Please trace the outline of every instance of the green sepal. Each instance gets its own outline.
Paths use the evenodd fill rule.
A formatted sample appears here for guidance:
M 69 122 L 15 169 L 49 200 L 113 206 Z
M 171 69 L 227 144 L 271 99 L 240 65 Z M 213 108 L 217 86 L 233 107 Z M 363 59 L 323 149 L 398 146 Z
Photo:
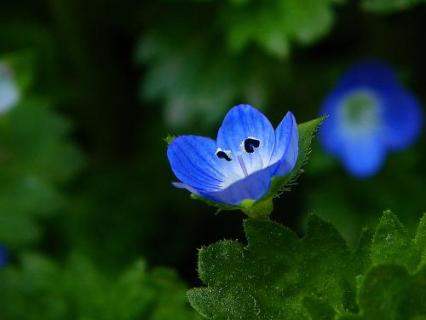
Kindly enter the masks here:
M 269 191 L 260 199 L 256 201 L 251 199 L 243 200 L 240 205 L 229 205 L 215 202 L 195 194 L 191 194 L 191 198 L 202 201 L 221 210 L 242 210 L 249 218 L 264 218 L 269 216 L 273 208 L 272 199 L 280 195 L 280 193 L 289 189 L 292 183 L 294 183 L 299 176 L 303 171 L 302 169 L 308 160 L 311 149 L 311 143 L 314 136 L 319 127 L 327 117 L 323 116 L 307 122 L 298 125 L 299 139 L 299 155 L 295 167 L 287 176 L 281 177 L 272 177 L 271 184 Z
M 307 162 L 311 151 L 311 144 L 317 130 L 327 117 L 323 116 L 298 125 L 299 137 L 299 153 L 298 158 L 296 164 L 294 168 L 287 176 L 279 177 L 273 177 L 271 182 L 271 186 L 268 192 L 260 201 L 263 199 L 272 198 L 277 196 L 281 193 L 289 189 L 291 186 L 303 172 L 302 169 Z
M 175 140 L 176 136 L 172 135 L 168 134 L 170 135 L 166 135 L 168 136 L 164 138 L 164 140 L 167 144 L 168 145 L 169 145 Z

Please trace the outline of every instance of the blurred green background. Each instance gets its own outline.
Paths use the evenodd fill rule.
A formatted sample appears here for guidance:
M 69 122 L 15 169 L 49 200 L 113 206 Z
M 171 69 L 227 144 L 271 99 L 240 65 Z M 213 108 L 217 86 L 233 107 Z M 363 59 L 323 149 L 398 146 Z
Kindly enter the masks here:
M 289 109 L 301 123 L 318 116 L 322 100 L 350 64 L 366 58 L 380 59 L 393 66 L 404 86 L 413 91 L 422 102 L 426 101 L 426 4 L 420 0 L 367 0 L 363 1 L 325 0 L 262 0 L 181 1 L 81 0 L 19 1 L 3 0 L 0 6 L 0 61 L 11 68 L 21 93 L 20 101 L 0 117 L 0 244 L 8 250 L 8 262 L 0 271 L 0 319 L 197 319 L 185 300 L 185 288 L 199 284 L 196 271 L 196 249 L 224 238 L 243 239 L 242 214 L 237 212 L 218 213 L 201 202 L 191 201 L 188 194 L 171 186 L 174 177 L 167 162 L 165 136 L 186 133 L 214 136 L 224 114 L 233 104 L 248 103 L 264 110 L 275 126 Z M 306 215 L 312 211 L 331 221 L 352 245 L 363 226 L 374 224 L 384 209 L 392 209 L 407 226 L 414 226 L 426 208 L 426 141 L 423 135 L 411 150 L 390 155 L 380 173 L 369 180 L 356 180 L 343 171 L 340 164 L 323 153 L 319 145 L 314 144 L 311 160 L 297 185 L 275 202 L 273 218 L 302 233 Z

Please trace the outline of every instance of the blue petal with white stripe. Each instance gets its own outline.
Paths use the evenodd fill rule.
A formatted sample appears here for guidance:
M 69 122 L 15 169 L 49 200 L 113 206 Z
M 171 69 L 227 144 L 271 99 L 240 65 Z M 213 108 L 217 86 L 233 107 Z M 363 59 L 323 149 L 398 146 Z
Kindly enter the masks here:
M 271 185 L 271 179 L 275 176 L 285 176 L 295 167 L 298 155 L 298 132 L 296 120 L 291 112 L 289 111 L 275 131 L 270 121 L 261 112 L 249 105 L 239 105 L 232 108 L 227 114 L 218 132 L 216 141 L 208 138 L 190 135 L 177 137 L 169 146 L 167 152 L 169 161 L 173 172 L 180 181 L 174 184 L 177 188 L 183 188 L 199 196 L 218 203 L 230 205 L 239 205 L 246 200 L 258 200 L 267 193 Z

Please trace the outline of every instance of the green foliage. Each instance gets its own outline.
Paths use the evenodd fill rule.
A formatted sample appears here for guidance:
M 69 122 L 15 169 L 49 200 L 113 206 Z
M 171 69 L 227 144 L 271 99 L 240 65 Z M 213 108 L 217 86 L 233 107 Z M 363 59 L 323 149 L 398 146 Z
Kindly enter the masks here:
M 401 264 L 411 271 L 415 270 L 419 262 L 419 248 L 415 242 L 409 237 L 408 233 L 395 215 L 388 211 L 386 211 L 383 215 L 376 229 L 373 239 L 373 243 L 371 249 L 371 260 L 372 264 Z M 421 236 L 420 232 L 417 236 Z
M 343 310 L 352 308 L 353 301 L 349 300 L 343 303 L 350 278 L 354 280 L 355 274 L 351 267 L 351 255 L 343 240 L 331 226 L 312 215 L 309 225 L 307 236 L 302 239 L 288 229 L 273 222 L 246 220 L 244 225 L 249 246 L 245 247 L 234 241 L 223 241 L 202 249 L 199 255 L 199 272 L 201 280 L 209 287 L 190 290 L 188 294 L 192 305 L 203 315 L 212 319 L 296 319 L 307 318 L 307 313 L 303 305 L 304 299 L 325 300 L 335 308 Z
M 320 148 L 316 148 L 310 159 L 310 163 L 306 168 L 304 180 L 313 185 L 318 186 L 307 191 L 307 199 L 303 206 L 304 210 L 310 210 L 315 209 L 315 213 L 334 224 L 348 242 L 355 243 L 360 230 L 365 227 L 374 227 L 380 217 L 380 213 L 383 209 L 392 208 L 393 212 L 398 212 L 398 216 L 410 232 L 414 231 L 426 205 L 423 195 L 426 187 L 426 180 L 418 169 L 423 161 L 422 156 L 414 150 L 405 153 L 390 155 L 388 162 L 383 170 L 374 179 L 355 180 L 343 171 L 340 164 L 321 153 Z M 336 168 L 341 174 L 335 174 Z
M 329 32 L 333 21 L 333 8 L 334 0 L 312 0 L 306 1 L 290 0 L 286 1 L 274 0 L 267 2 L 247 1 L 234 3 L 223 12 L 223 19 L 226 23 L 227 29 L 228 46 L 234 51 L 238 51 L 246 47 L 252 42 L 254 42 L 267 52 L 278 57 L 284 57 L 288 55 L 289 51 L 290 43 L 294 41 L 304 44 L 312 43 L 322 37 Z
M 144 262 L 139 261 L 116 277 L 107 276 L 94 267 L 88 260 L 79 256 L 74 256 L 64 265 L 59 265 L 48 259 L 35 255 L 24 255 L 20 267 L 9 267 L 0 271 L 0 319 L 57 320 L 73 319 L 120 320 L 140 319 L 161 320 L 177 319 L 181 320 L 198 319 L 197 315 L 189 307 L 185 298 L 185 288 L 174 272 L 167 269 L 160 268 L 148 271 Z
M 247 72 L 246 64 L 252 64 L 253 60 L 244 62 L 240 58 L 227 55 L 197 34 L 193 35 L 191 42 L 187 42 L 188 32 L 194 33 L 194 31 L 186 31 L 165 29 L 160 33 L 154 32 L 142 38 L 137 55 L 138 61 L 150 66 L 141 88 L 143 97 L 150 100 L 163 100 L 165 107 L 165 119 L 168 124 L 175 127 L 180 127 L 188 123 L 200 122 L 204 124 L 211 125 L 219 120 L 227 108 L 235 103 L 237 99 L 242 99 L 261 106 L 266 104 L 266 94 L 263 70 L 257 67 Z
M 356 249 L 350 250 L 333 226 L 314 216 L 310 216 L 306 236 L 302 239 L 282 225 L 269 221 L 245 220 L 245 229 L 248 245 L 244 246 L 236 241 L 222 241 L 200 250 L 198 271 L 201 279 L 207 287 L 192 289 L 187 293 L 192 305 L 200 314 L 210 319 L 394 319 L 409 319 L 426 316 L 426 270 L 421 262 L 424 251 L 424 242 L 426 237 L 425 218 L 422 219 L 415 238 L 411 239 L 395 215 L 388 211 L 383 214 L 372 238 L 368 231 L 364 231 Z
M 64 202 L 59 188 L 73 176 L 80 168 L 82 164 L 82 156 L 73 144 L 67 141 L 70 128 L 69 122 L 51 110 L 48 103 L 42 99 L 32 98 L 21 102 L 6 114 L 0 115 L 0 175 L 2 182 L 0 189 L 0 241 L 13 247 L 27 244 L 39 238 L 41 231 L 36 223 L 36 219 L 50 214 L 62 206 Z
M 404 10 L 409 9 L 417 5 L 422 3 L 426 3 L 424 0 L 363 0 L 362 5 L 365 10 L 370 11 L 382 13 L 387 13 Z
M 33 51 L 28 50 L 24 51 L 15 52 L 10 54 L 2 55 L 1 58 L 0 63 L 4 63 L 10 67 L 13 74 L 15 80 L 20 90 L 20 91 L 24 92 L 28 90 L 34 80 L 33 70 L 34 56 Z
M 42 231 L 36 220 L 51 214 L 64 206 L 65 200 L 60 189 L 79 171 L 83 163 L 83 157 L 75 145 L 68 140 L 71 129 L 71 123 L 52 109 L 52 98 L 31 94 L 34 85 L 35 53 L 31 50 L 27 49 L 20 51 L 1 55 L 1 62 L 8 66 L 20 93 L 19 101 L 7 111 L 0 114 L 0 177 L 2 182 L 0 188 L 0 242 L 12 248 L 27 245 L 40 238 Z
M 361 311 L 359 315 L 345 315 L 337 317 L 339 320 L 360 319 L 366 320 L 375 319 L 379 320 L 396 319 L 424 319 L 426 316 L 426 271 L 424 268 L 414 275 L 410 275 L 404 267 L 397 265 L 382 265 L 371 268 L 365 276 L 358 294 L 358 299 Z
M 192 1 L 176 15 L 176 7 L 172 5 L 162 4 L 162 16 L 153 21 L 149 31 L 142 35 L 136 55 L 137 62 L 146 66 L 146 73 L 141 83 L 140 91 L 143 98 L 149 101 L 161 101 L 165 109 L 165 121 L 169 126 L 182 127 L 192 124 L 211 125 L 221 118 L 228 107 L 245 101 L 261 109 L 270 104 L 272 93 L 282 93 L 282 84 L 289 67 L 280 60 L 289 55 L 291 45 L 295 43 L 303 45 L 314 43 L 329 33 L 333 23 L 335 4 L 342 1 L 328 0 L 278 0 L 264 1 L 240 0 L 219 2 L 211 1 Z

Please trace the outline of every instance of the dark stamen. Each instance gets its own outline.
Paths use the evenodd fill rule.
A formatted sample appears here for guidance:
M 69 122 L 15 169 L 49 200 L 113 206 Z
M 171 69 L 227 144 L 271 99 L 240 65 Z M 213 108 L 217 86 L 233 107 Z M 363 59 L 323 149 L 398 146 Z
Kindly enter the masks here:
M 219 149 L 216 153 L 216 156 L 220 159 L 225 159 L 227 161 L 231 161 L 231 159 L 229 155 L 229 154 L 224 151 L 220 150 Z
M 258 148 L 260 144 L 260 141 L 254 138 L 248 138 L 244 140 L 244 150 L 248 153 L 253 153 L 255 150 L 255 148 Z

